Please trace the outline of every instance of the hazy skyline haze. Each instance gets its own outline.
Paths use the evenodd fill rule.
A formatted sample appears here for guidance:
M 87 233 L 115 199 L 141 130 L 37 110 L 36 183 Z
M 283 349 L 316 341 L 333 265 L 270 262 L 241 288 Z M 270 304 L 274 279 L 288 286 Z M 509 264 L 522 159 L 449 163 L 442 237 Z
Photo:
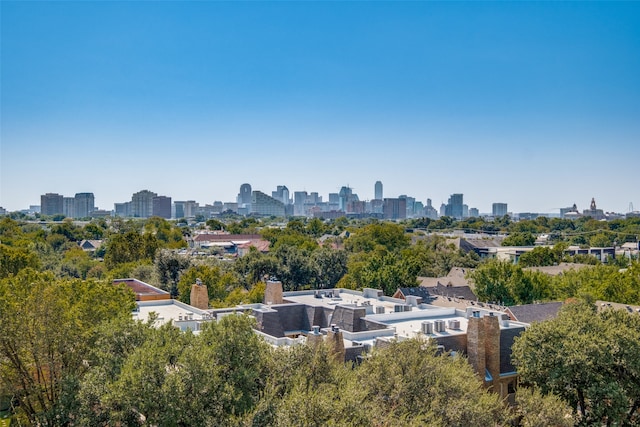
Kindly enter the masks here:
M 364 199 L 373 198 L 375 180 L 383 182 L 385 198 L 406 194 L 424 202 L 430 197 L 436 209 L 453 193 L 464 193 L 465 203 L 489 213 L 493 202 L 507 202 L 510 211 L 554 212 L 575 202 L 584 210 L 593 196 L 604 210 L 626 212 L 630 201 L 640 206 L 637 166 L 640 159 L 640 2 L 33 2 L 1 1 L 1 53 L 0 206 L 13 211 L 40 203 L 40 194 L 55 192 L 69 196 L 79 192 L 94 192 L 98 207 L 112 210 L 114 202 L 130 201 L 132 193 L 145 189 L 180 200 L 193 199 L 203 204 L 216 200 L 234 201 L 242 182 L 268 194 L 283 184 L 293 191 L 318 191 L 324 198 L 348 184 Z

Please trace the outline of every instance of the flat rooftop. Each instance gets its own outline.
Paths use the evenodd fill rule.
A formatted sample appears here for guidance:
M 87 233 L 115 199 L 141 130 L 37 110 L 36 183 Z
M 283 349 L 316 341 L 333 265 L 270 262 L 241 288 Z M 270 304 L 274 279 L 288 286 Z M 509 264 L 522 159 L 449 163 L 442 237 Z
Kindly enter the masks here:
M 383 307 L 386 313 L 393 313 L 396 305 L 406 305 L 407 301 L 400 299 L 382 296 L 382 291 L 372 290 L 361 292 L 339 288 L 329 289 L 330 290 L 283 292 L 283 300 L 287 302 L 303 304 L 308 306 L 329 308 L 333 310 L 337 305 L 364 306 Z

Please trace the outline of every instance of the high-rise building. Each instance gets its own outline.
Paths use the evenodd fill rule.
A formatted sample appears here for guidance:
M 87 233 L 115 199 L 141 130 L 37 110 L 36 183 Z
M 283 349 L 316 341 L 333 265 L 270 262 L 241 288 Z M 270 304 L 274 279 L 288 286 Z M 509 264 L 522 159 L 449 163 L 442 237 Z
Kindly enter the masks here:
M 148 190 L 142 190 L 132 195 L 131 206 L 131 216 L 135 217 L 144 218 L 150 218 L 153 214 L 153 198 L 157 197 L 157 193 L 152 192 Z
M 502 217 L 506 215 L 507 215 L 507 203 L 493 203 L 492 206 L 492 216 L 495 217 Z
M 47 193 L 41 196 L 41 215 L 54 215 L 63 214 L 63 196 L 59 194 L 55 193 Z
M 406 209 L 406 199 L 402 198 L 384 198 L 383 212 L 384 218 L 393 220 L 400 219 L 405 219 L 407 210 Z
M 469 217 L 474 218 L 480 217 L 479 216 L 479 210 L 476 208 L 469 208 Z
M 125 202 L 121 203 L 115 203 L 114 206 L 114 211 L 115 216 L 122 217 L 128 217 L 132 216 L 131 213 L 131 202 Z
M 308 195 L 306 191 L 295 191 L 294 194 L 294 207 L 293 214 L 296 216 L 305 216 L 306 214 L 304 207 L 307 200 Z
M 95 209 L 95 198 L 93 193 L 76 193 L 74 199 L 74 204 L 75 212 L 74 216 L 78 218 L 85 218 L 90 216 Z
M 376 181 L 375 185 L 374 186 L 374 198 L 377 200 L 382 200 L 383 198 L 383 185 L 381 181 Z
M 167 219 L 171 219 L 171 197 L 163 196 L 156 196 L 152 198 L 152 215 Z
M 272 191 L 272 197 L 286 205 L 290 204 L 290 195 L 289 191 L 287 187 L 283 185 L 278 185 L 276 191 Z
M 446 216 L 448 216 L 457 219 L 462 219 L 464 216 L 464 211 L 463 194 L 459 193 L 456 193 L 451 195 L 446 206 L 445 212 Z
M 76 217 L 75 212 L 75 199 L 72 197 L 63 197 L 63 212 L 64 216 L 68 218 L 72 218 Z
M 263 216 L 277 216 L 281 217 L 285 215 L 285 207 L 282 202 L 259 191 L 252 191 L 251 210 L 251 214 Z
M 438 213 L 436 209 L 432 206 L 432 201 L 431 199 L 427 199 L 427 205 L 424 209 L 424 213 L 427 218 L 433 219 L 437 219 L 438 217 Z
M 252 200 L 252 188 L 250 184 L 246 183 L 240 186 L 240 191 L 238 195 L 237 201 L 240 207 L 247 207 L 251 204 Z

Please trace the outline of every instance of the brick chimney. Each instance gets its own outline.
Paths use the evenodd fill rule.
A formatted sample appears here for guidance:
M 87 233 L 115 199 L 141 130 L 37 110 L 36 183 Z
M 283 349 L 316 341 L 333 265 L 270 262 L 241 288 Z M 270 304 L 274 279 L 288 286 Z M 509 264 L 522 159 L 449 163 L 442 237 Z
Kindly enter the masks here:
M 498 316 L 494 315 L 494 313 L 490 313 L 490 315 L 483 317 L 483 320 L 485 332 L 485 346 L 486 366 L 493 379 L 493 384 L 498 384 L 500 373 L 500 324 Z
M 281 281 L 267 281 L 266 284 L 264 298 L 263 302 L 266 304 L 283 304 L 283 287 Z
M 485 377 L 486 363 L 485 349 L 486 347 L 486 337 L 483 319 L 479 317 L 479 312 L 474 312 L 471 317 L 468 318 L 467 337 L 467 354 L 468 360 L 474 370 L 484 382 Z
M 209 302 L 207 286 L 202 283 L 200 279 L 196 279 L 196 283 L 192 285 L 190 295 L 190 305 L 199 309 L 206 310 L 209 308 Z

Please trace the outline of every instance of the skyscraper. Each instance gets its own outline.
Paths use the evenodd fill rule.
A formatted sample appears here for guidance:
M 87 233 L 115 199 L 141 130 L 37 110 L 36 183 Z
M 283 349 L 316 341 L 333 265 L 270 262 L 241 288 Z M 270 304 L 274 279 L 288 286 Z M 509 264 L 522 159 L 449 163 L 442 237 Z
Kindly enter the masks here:
M 52 215 L 63 214 L 63 196 L 59 194 L 55 193 L 47 193 L 41 196 L 41 215 Z
M 152 192 L 148 190 L 143 190 L 133 194 L 131 202 L 131 214 L 133 217 L 146 218 L 153 216 L 153 198 L 157 197 L 157 193 Z
M 462 219 L 464 215 L 463 216 L 464 212 L 463 194 L 459 193 L 456 193 L 451 195 L 446 206 L 446 215 L 453 218 L 458 219 Z
M 152 198 L 152 216 L 158 216 L 162 218 L 171 219 L 171 197 L 163 196 L 157 196 Z
M 502 217 L 506 215 L 507 215 L 507 203 L 493 203 L 492 206 L 492 215 L 495 217 Z
M 242 207 L 247 207 L 251 204 L 252 198 L 252 188 L 250 184 L 246 183 L 241 185 L 237 200 L 238 204 Z
M 95 199 L 93 193 L 76 193 L 74 199 L 75 214 L 74 216 L 78 218 L 82 218 L 89 217 L 91 213 L 95 210 Z
M 374 193 L 375 197 L 373 197 L 377 200 L 382 200 L 383 198 L 383 185 L 381 181 L 376 181 L 374 188 Z

